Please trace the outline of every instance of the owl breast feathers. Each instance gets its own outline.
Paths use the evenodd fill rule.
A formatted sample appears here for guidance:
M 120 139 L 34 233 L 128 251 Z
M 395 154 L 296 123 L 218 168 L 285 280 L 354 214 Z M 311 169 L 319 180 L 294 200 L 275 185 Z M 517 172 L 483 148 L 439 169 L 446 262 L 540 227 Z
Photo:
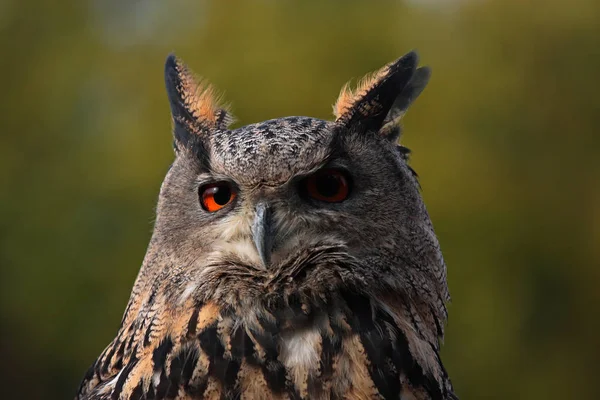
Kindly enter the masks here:
M 334 107 L 334 122 L 305 117 L 281 118 L 229 130 L 232 116 L 220 105 L 213 89 L 195 76 L 173 55 L 166 60 L 165 77 L 172 116 L 176 158 L 160 189 L 154 232 L 117 334 L 88 371 L 78 391 L 77 399 L 455 399 L 451 384 L 438 353 L 447 315 L 445 305 L 449 298 L 444 260 L 420 194 L 415 172 L 408 166 L 408 150 L 398 144 L 401 117 L 425 86 L 430 74 L 427 68 L 417 68 L 417 54 L 409 53 L 361 81 L 355 90 L 344 87 Z

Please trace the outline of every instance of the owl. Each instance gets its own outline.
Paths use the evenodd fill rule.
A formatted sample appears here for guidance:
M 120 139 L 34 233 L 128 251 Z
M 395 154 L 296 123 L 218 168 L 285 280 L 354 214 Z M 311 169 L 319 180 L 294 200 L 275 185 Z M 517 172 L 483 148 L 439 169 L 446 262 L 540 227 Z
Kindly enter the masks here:
M 421 195 L 416 173 L 408 165 L 408 149 L 398 144 L 401 117 L 429 81 L 430 71 L 425 67 L 418 68 L 417 53 L 411 52 L 362 80 L 354 90 L 345 85 L 334 105 L 335 121 L 296 116 L 274 119 L 229 130 L 232 117 L 211 86 L 197 77 L 174 55 L 167 57 L 164 76 L 172 117 L 175 158 L 160 189 L 154 231 L 117 334 L 86 373 L 76 399 L 456 399 L 440 355 L 440 342 L 443 337 L 449 298 L 444 260 Z

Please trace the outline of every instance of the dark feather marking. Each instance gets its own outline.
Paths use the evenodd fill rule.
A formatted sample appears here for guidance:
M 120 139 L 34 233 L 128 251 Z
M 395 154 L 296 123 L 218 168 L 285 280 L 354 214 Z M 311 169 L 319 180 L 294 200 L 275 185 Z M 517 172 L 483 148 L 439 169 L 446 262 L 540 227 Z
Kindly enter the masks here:
M 104 360 L 100 370 L 101 375 L 105 375 L 108 374 L 108 370 L 112 360 L 113 355 L 115 354 L 116 350 L 120 343 L 118 338 L 116 341 L 111 347 L 109 351 L 103 358 Z
M 130 333 L 129 332 L 130 337 L 125 348 L 124 347 L 124 351 L 127 351 L 131 349 L 133 345 L 133 344 L 136 334 L 135 334 L 138 328 L 137 326 L 133 326 L 135 324 L 132 324 L 132 326 Z
M 150 338 L 152 331 L 154 323 L 154 318 L 152 318 L 147 329 L 146 330 L 144 337 L 143 346 L 146 347 L 150 345 Z
M 218 376 L 222 376 L 221 380 L 223 381 L 224 395 L 226 394 L 228 398 L 234 397 L 239 394 L 239 390 L 236 386 L 237 379 L 241 364 L 239 360 L 229 360 L 221 359 L 222 365 L 216 365 L 216 368 L 221 368 L 224 370 L 216 372 Z
M 271 359 L 267 359 L 262 367 L 264 377 L 269 387 L 274 393 L 279 394 L 283 393 L 286 388 L 286 372 L 285 368 L 281 362 Z
M 95 371 L 95 377 L 99 380 L 97 381 L 101 381 L 102 379 L 99 371 L 98 370 L 97 368 Z
M 242 326 L 233 332 L 231 340 L 231 349 L 232 357 L 237 360 L 240 360 L 244 359 L 252 365 L 257 365 L 258 361 L 254 355 L 255 349 L 254 344 Z
M 383 328 L 376 323 L 375 314 L 370 300 L 367 296 L 344 292 L 341 297 L 345 300 L 349 310 L 348 320 L 354 331 L 360 335 L 361 342 L 365 350 L 367 357 L 370 360 L 368 369 L 372 380 L 380 394 L 385 398 L 398 398 L 401 389 L 399 377 L 399 370 L 396 368 L 391 368 L 390 354 L 392 350 L 392 345 L 390 340 Z
M 155 390 L 153 385 L 152 382 L 149 386 L 148 392 L 146 394 L 146 399 L 148 400 L 155 399 Z
M 200 333 L 199 336 L 201 346 L 208 356 L 209 360 L 209 367 L 208 374 L 219 380 L 223 385 L 225 391 L 231 394 L 236 382 L 241 363 L 239 359 L 228 359 L 224 357 L 225 349 L 218 335 L 217 323 L 215 322 Z
M 361 340 L 367 356 L 370 361 L 369 368 L 370 375 L 380 394 L 387 398 L 398 398 L 401 389 L 400 384 L 399 373 L 396 368 L 391 368 L 391 361 L 389 355 L 392 349 L 390 340 L 379 331 L 367 331 L 360 334 Z
M 129 398 L 129 400 L 141 400 L 144 398 L 143 385 L 142 387 L 143 381 L 140 380 L 140 381 L 134 389 L 131 394 Z
M 305 311 L 302 307 L 303 303 L 300 297 L 297 293 L 293 293 L 287 297 L 286 304 L 275 312 L 276 319 L 279 321 L 286 321 L 286 326 L 292 326 L 296 329 L 306 326 L 309 326 L 314 320 L 316 313 L 310 313 Z M 296 279 L 302 279 L 297 276 Z
M 153 304 L 155 298 L 158 292 L 158 288 L 153 286 L 151 289 L 151 291 L 146 304 Z
M 118 400 L 121 393 L 124 385 L 129 375 L 132 370 L 137 364 L 138 360 L 133 356 L 124 369 L 120 371 L 119 377 L 111 395 L 111 400 Z
M 152 359 L 154 367 L 154 371 L 158 371 L 164 368 L 165 361 L 168 354 L 172 349 L 173 345 L 173 341 L 169 336 L 153 351 Z
M 200 343 L 201 348 L 205 351 L 209 358 L 211 365 L 214 358 L 221 358 L 224 353 L 224 347 L 218 337 L 217 332 L 217 323 L 213 322 L 212 324 L 208 326 L 200 332 L 198 336 Z
M 348 332 L 346 332 L 345 326 L 343 326 L 337 321 L 333 318 L 331 318 L 330 321 L 330 325 L 332 330 L 334 334 L 333 336 L 340 339 L 345 337 L 348 336 Z
M 326 381 L 331 375 L 333 371 L 333 363 L 334 357 L 340 353 L 342 349 L 342 343 L 338 335 L 333 337 L 335 338 L 331 339 L 327 333 L 322 333 L 322 349 L 320 359 L 320 364 L 321 378 Z
M 232 342 L 232 349 L 234 357 L 238 360 L 242 354 L 251 365 L 255 365 L 260 364 L 266 382 L 270 389 L 275 393 L 283 393 L 286 388 L 286 370 L 282 363 L 278 360 L 278 352 L 276 339 L 279 335 L 279 328 L 276 323 L 266 318 L 262 317 L 258 319 L 263 329 L 259 331 L 258 329 L 249 328 L 252 335 L 265 352 L 265 358 L 264 363 L 260 363 L 254 355 L 254 344 L 247 333 L 241 329 L 236 330 L 233 335 Z M 289 393 L 293 398 L 294 389 L 288 387 Z M 242 349 L 235 349 L 235 344 L 242 344 Z M 236 377 L 239 370 L 239 363 L 235 367 L 235 371 Z
M 349 312 L 345 313 L 351 326 L 353 326 L 355 332 L 371 331 L 375 329 L 374 318 L 373 312 L 370 299 L 365 296 L 345 291 L 341 294 L 347 306 Z
M 155 389 L 156 389 L 155 395 L 156 399 L 160 399 L 164 398 L 169 387 L 170 382 L 167 376 L 164 368 L 167 356 L 173 347 L 173 342 L 171 338 L 167 337 L 153 352 L 152 356 L 153 366 L 153 370 L 156 372 L 160 371 L 159 382 Z
M 398 328 L 396 341 L 392 345 L 393 351 L 391 352 L 392 356 L 392 361 L 398 371 L 402 371 L 407 377 L 411 385 L 416 388 L 423 387 L 431 397 L 432 400 L 443 400 L 442 391 L 436 379 L 429 373 L 424 373 L 422 366 L 415 361 L 410 351 L 408 341 L 403 331 Z M 381 310 L 377 314 L 378 319 L 385 321 L 393 326 L 397 326 L 391 316 Z
M 170 365 L 168 379 L 169 379 L 169 383 L 166 394 L 166 398 L 175 398 L 177 395 L 179 390 L 180 384 L 184 361 L 185 351 L 180 351 L 177 356 L 172 359 Z
M 157 399 L 161 399 L 165 398 L 166 393 L 170 383 L 168 378 L 165 373 L 164 369 L 163 369 L 160 374 L 158 386 L 157 384 L 156 389 L 155 398 Z
M 125 312 L 124 312 L 120 323 L 120 327 L 122 328 L 126 318 L 132 305 L 134 302 L 132 301 L 128 303 L 126 307 Z
M 187 338 L 191 338 L 196 335 L 196 328 L 198 320 L 199 311 L 201 307 L 197 306 L 193 311 L 189 321 L 186 336 Z
M 258 319 L 263 329 L 259 330 L 251 327 L 250 331 L 258 344 L 262 347 L 265 353 L 265 361 L 262 367 L 264 377 L 270 389 L 274 392 L 278 394 L 282 393 L 286 388 L 286 370 L 282 363 L 277 359 L 279 355 L 277 345 L 277 339 L 279 336 L 279 328 L 276 323 L 271 321 L 263 317 Z
M 273 317 L 272 319 L 266 317 L 262 315 L 261 314 L 258 318 L 259 323 L 266 333 L 273 335 L 275 335 L 279 334 L 280 329 L 276 318 Z
M 185 355 L 185 359 L 183 361 L 182 366 L 183 364 L 181 375 L 181 381 L 186 390 L 189 386 L 190 380 L 193 374 L 193 372 L 199 359 L 199 355 L 197 351 L 191 349 L 186 352 L 182 352 L 176 357 L 181 357 Z
M 250 326 L 250 331 L 258 344 L 265 350 L 265 359 L 276 359 L 278 356 L 277 344 L 276 339 L 274 334 L 269 334 L 268 331 L 260 331 L 251 327 Z M 278 332 L 275 334 L 278 336 Z
M 115 368 L 117 369 L 121 369 L 123 365 L 122 366 L 123 360 L 123 354 L 124 356 L 126 342 L 125 341 L 121 343 L 116 353 L 117 357 L 118 356 L 117 360 L 115 364 Z
M 309 374 L 308 385 L 308 393 L 314 398 L 326 397 L 323 392 L 323 386 L 324 382 L 328 382 L 331 378 L 333 371 L 333 365 L 334 357 L 340 353 L 342 349 L 340 337 L 335 335 L 332 337 L 326 332 L 321 332 L 321 351 L 319 363 L 319 376 L 316 377 Z
M 241 364 L 239 360 L 235 359 L 228 359 L 224 357 L 224 347 L 217 335 L 216 324 L 214 328 L 205 329 L 206 334 L 201 339 L 201 344 L 206 340 L 209 342 L 213 342 L 216 344 L 211 348 L 214 350 L 211 354 L 208 349 L 203 347 L 203 349 L 209 354 L 209 375 L 215 377 L 223 384 L 224 394 L 227 392 L 228 396 L 231 395 L 236 383 L 237 377 Z

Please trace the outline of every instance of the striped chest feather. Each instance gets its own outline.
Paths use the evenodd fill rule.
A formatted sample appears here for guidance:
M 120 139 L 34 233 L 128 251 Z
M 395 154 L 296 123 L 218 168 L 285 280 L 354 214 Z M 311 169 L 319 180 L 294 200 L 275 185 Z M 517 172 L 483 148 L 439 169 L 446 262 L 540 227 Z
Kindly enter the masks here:
M 318 308 L 302 307 L 268 311 L 264 309 L 250 310 L 241 314 L 222 309 L 213 303 L 187 307 L 183 305 L 167 314 L 151 313 L 134 319 L 129 326 L 124 325 L 116 338 L 90 369 L 80 389 L 79 399 L 159 399 L 166 398 L 189 399 L 382 399 L 440 399 L 453 398 L 450 383 L 439 360 L 437 340 L 431 344 L 425 334 L 409 322 L 412 312 L 399 304 L 384 305 L 366 297 L 348 294 L 338 298 L 327 307 Z

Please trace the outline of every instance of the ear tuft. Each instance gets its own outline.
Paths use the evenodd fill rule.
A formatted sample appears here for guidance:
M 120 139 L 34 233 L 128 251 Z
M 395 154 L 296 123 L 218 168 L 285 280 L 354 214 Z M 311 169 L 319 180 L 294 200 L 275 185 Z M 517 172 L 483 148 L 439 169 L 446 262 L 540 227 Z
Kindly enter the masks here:
M 221 100 L 221 97 L 212 86 L 202 79 L 195 76 L 191 70 L 179 59 L 172 54 L 167 57 L 165 65 L 165 82 L 174 122 L 183 125 L 191 134 L 202 135 L 207 134 L 216 129 L 225 129 L 234 120 Z
M 357 102 L 361 100 L 369 91 L 373 89 L 382 78 L 387 75 L 390 63 L 379 70 L 367 75 L 360 80 L 355 90 L 351 89 L 349 83 L 347 83 L 343 86 L 339 96 L 333 107 L 334 114 L 337 120 L 341 118 L 349 112 Z
M 402 97 L 402 94 L 413 78 L 418 62 L 418 55 L 414 51 L 407 54 L 360 81 L 356 90 L 350 90 L 346 84 L 342 90 L 339 97 L 334 106 L 334 112 L 337 124 L 352 128 L 358 131 L 373 131 L 378 132 L 384 123 L 389 112 L 398 97 Z M 412 95 L 407 97 L 410 101 Z M 404 107 L 403 102 L 399 107 Z M 412 89 L 411 93 L 416 92 Z
M 396 143 L 400 137 L 401 131 L 400 123 L 403 117 L 410 106 L 422 92 L 428 83 L 431 76 L 431 69 L 428 67 L 420 67 L 415 72 L 411 79 L 394 102 L 390 110 L 384 120 L 380 133 L 383 136 Z

